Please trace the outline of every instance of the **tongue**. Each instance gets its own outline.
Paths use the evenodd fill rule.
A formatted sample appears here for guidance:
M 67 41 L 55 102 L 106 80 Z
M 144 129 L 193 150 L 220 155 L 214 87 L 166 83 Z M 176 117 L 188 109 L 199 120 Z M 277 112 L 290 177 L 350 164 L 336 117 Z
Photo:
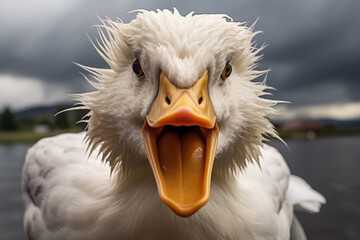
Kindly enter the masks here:
M 205 188 L 204 176 L 205 156 L 205 142 L 196 132 L 189 132 L 181 135 L 175 132 L 167 131 L 158 139 L 157 146 L 160 166 L 164 181 L 164 189 L 169 198 L 185 207 L 192 204 L 202 196 Z

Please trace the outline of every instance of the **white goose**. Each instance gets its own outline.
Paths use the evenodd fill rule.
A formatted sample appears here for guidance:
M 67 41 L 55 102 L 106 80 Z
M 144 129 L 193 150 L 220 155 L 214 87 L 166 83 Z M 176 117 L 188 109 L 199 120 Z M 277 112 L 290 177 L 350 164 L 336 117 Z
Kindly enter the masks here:
M 87 133 L 65 134 L 41 140 L 29 150 L 23 170 L 23 196 L 25 204 L 24 226 L 29 239 L 202 239 L 274 239 L 305 238 L 303 231 L 293 214 L 293 207 L 299 207 L 309 212 L 317 212 L 325 199 L 301 179 L 291 175 L 285 162 L 277 150 L 264 144 L 264 135 L 277 136 L 272 125 L 265 116 L 275 111 L 271 108 L 277 102 L 260 98 L 268 87 L 252 81 L 267 71 L 255 70 L 256 62 L 260 57 L 252 41 L 256 32 L 240 23 L 234 22 L 225 15 L 195 15 L 191 13 L 183 17 L 175 9 L 173 13 L 167 10 L 149 11 L 139 11 L 135 19 L 127 24 L 117 21 L 105 20 L 99 30 L 101 41 L 98 52 L 109 65 L 111 69 L 100 69 L 85 67 L 97 81 L 91 83 L 98 91 L 79 95 L 79 101 L 90 110 Z

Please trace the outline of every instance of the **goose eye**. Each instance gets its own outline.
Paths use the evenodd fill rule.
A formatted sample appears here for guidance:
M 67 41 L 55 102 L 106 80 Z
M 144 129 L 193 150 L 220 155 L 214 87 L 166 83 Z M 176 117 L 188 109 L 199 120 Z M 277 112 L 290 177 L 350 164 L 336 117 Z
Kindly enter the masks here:
M 137 77 L 140 77 L 144 75 L 144 73 L 140 63 L 138 59 L 136 59 L 133 61 L 132 68 Z
M 225 67 L 221 75 L 221 79 L 224 80 L 225 80 L 231 75 L 232 71 L 232 67 L 229 62 L 228 62 Z

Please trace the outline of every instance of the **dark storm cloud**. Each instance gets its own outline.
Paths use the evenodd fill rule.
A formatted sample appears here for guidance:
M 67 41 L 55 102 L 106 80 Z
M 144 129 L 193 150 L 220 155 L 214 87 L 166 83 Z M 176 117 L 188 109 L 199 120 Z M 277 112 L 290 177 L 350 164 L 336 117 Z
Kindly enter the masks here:
M 279 91 L 275 94 L 295 104 L 320 104 L 347 101 L 360 101 L 360 73 L 358 69 L 360 61 L 360 23 L 360 17 L 355 9 L 360 9 L 360 2 L 350 1 L 329 1 L 309 11 L 304 5 L 297 10 L 301 13 L 289 18 L 282 18 L 284 22 L 278 25 L 278 29 L 265 39 L 269 44 L 268 48 L 264 51 L 265 57 L 263 62 L 273 70 L 269 77 L 271 82 Z M 272 30 L 265 27 L 267 31 Z M 307 7 L 314 7 L 309 5 Z
M 96 36 L 96 30 L 91 26 L 98 23 L 97 14 L 101 17 L 109 16 L 113 19 L 119 17 L 125 22 L 130 21 L 136 14 L 127 14 L 128 11 L 141 8 L 145 9 L 168 8 L 176 7 L 183 15 L 193 10 L 197 13 L 226 13 L 237 21 L 246 21 L 250 24 L 260 17 L 255 29 L 263 31 L 256 39 L 259 45 L 265 42 L 269 45 L 264 51 L 264 58 L 260 63 L 260 69 L 272 68 L 268 83 L 279 90 L 274 93 L 276 98 L 290 101 L 295 105 L 348 101 L 360 101 L 360 77 L 358 69 L 360 58 L 360 17 L 358 13 L 360 1 L 311 0 L 299 1 L 276 0 L 218 1 L 192 1 L 180 2 L 158 0 L 160 1 L 113 1 L 109 2 L 81 1 L 54 6 L 44 1 L 36 6 L 23 2 L 17 2 L 7 9 L 0 10 L 0 33 L 0 72 L 26 76 L 35 77 L 45 82 L 54 81 L 67 85 L 73 93 L 87 88 L 79 73 L 80 69 L 71 62 L 73 61 L 92 66 L 102 67 L 106 66 L 87 40 L 87 33 L 93 40 Z M 26 8 L 18 10 L 17 5 Z

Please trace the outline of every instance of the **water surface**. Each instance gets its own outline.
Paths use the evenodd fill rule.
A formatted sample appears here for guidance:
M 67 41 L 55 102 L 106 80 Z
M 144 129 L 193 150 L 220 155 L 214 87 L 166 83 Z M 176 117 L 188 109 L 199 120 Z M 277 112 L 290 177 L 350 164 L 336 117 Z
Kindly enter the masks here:
M 21 177 L 22 167 L 27 149 L 32 145 L 28 144 L 20 144 L 2 145 L 1 143 L 0 148 L 0 240 L 15 240 L 26 239 L 23 229 L 22 219 L 23 211 L 23 207 L 21 195 Z
M 273 142 L 272 145 L 278 148 L 284 156 L 288 163 L 292 173 L 302 177 L 315 189 L 323 194 L 327 199 L 328 203 L 322 208 L 320 213 L 313 215 L 302 213 L 297 214 L 307 233 L 309 240 L 360 240 L 360 136 L 353 136 L 351 137 L 321 138 L 312 141 L 290 140 L 287 141 L 288 147 L 279 142 Z M 16 144 L 12 145 L 0 145 L 0 240 L 19 240 L 26 239 L 23 229 L 22 222 L 23 207 L 21 196 L 21 172 L 24 159 L 27 149 L 31 146 L 28 144 Z
M 327 200 L 327 204 L 323 206 L 320 213 L 314 215 L 302 213 L 297 215 L 299 218 L 307 233 L 309 240 L 331 240 L 335 239 L 342 240 L 350 239 L 356 240 L 360 239 L 360 136 L 349 136 L 345 137 L 321 138 L 312 141 L 287 140 L 288 148 L 279 142 L 271 144 L 279 149 L 287 161 L 292 173 L 303 178 L 315 189 L 324 195 Z

